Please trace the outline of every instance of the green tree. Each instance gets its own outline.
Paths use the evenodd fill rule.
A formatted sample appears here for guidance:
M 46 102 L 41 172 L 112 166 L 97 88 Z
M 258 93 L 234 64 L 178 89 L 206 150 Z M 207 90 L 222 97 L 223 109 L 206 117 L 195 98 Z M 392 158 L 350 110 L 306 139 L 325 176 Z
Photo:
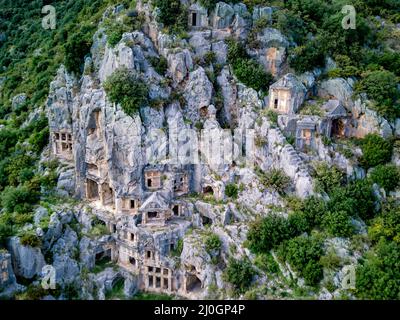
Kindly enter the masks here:
M 370 177 L 373 182 L 378 184 L 379 186 L 383 188 L 388 192 L 395 190 L 399 185 L 400 181 L 400 172 L 399 168 L 395 165 L 389 164 L 385 165 L 379 165 L 375 167 L 371 173 Z
M 232 258 L 230 258 L 227 265 L 224 275 L 225 280 L 232 284 L 237 293 L 243 293 L 247 291 L 250 286 L 253 280 L 254 274 L 255 276 L 255 271 L 252 266 L 250 261 L 246 258 L 240 260 L 236 260 Z
M 315 171 L 316 182 L 315 183 L 315 190 L 318 192 L 324 192 L 328 193 L 335 188 L 344 185 L 345 181 L 345 174 L 338 168 L 334 166 L 330 167 L 325 163 L 321 163 L 316 166 Z
M 111 102 L 120 104 L 125 113 L 131 116 L 139 111 L 140 108 L 146 106 L 148 103 L 148 90 L 147 85 L 138 78 L 133 72 L 124 67 L 116 70 L 113 74 L 109 76 L 104 84 L 104 88 L 108 97 Z
M 366 254 L 362 263 L 357 267 L 356 274 L 356 294 L 359 298 L 379 300 L 399 299 L 400 295 L 400 244 L 393 242 L 380 241 L 379 244 Z
M 248 246 L 251 251 L 255 253 L 264 253 L 268 252 L 276 246 L 285 240 L 289 239 L 291 237 L 290 230 L 290 226 L 288 220 L 281 216 L 275 215 L 271 215 L 266 217 L 261 220 L 258 220 L 251 224 L 249 231 L 247 235 Z
M 353 232 L 353 227 L 351 223 L 350 219 L 347 213 L 343 211 L 337 212 L 328 212 L 324 215 L 322 224 L 323 228 L 327 230 L 330 235 L 336 237 L 350 237 Z
M 311 237 L 298 236 L 298 237 L 292 239 L 285 242 L 279 247 L 278 254 L 282 259 L 287 261 L 290 264 L 294 271 L 298 272 L 301 277 L 303 277 L 307 285 L 316 285 L 323 278 L 323 271 L 321 263 L 320 265 L 320 260 L 323 253 L 322 243 L 318 239 Z
M 375 213 L 375 199 L 370 181 L 365 180 L 358 180 L 348 184 L 346 187 L 336 188 L 330 193 L 330 199 L 327 204 L 327 210 L 331 212 L 338 212 L 342 211 L 347 213 L 348 216 L 353 217 L 357 216 L 363 219 L 368 219 L 373 217 Z
M 359 160 L 360 163 L 363 167 L 368 168 L 374 167 L 378 165 L 387 163 L 391 160 L 393 149 L 393 144 L 387 140 L 376 134 L 368 134 L 362 139 L 360 143 L 363 154 Z
M 380 115 L 391 120 L 394 119 L 400 115 L 400 107 L 398 100 L 400 97 L 400 93 L 397 87 L 399 80 L 392 72 L 384 70 L 379 70 L 377 71 L 367 72 L 361 81 L 357 84 L 356 88 L 357 92 L 366 92 L 369 98 L 376 102 L 375 108 Z

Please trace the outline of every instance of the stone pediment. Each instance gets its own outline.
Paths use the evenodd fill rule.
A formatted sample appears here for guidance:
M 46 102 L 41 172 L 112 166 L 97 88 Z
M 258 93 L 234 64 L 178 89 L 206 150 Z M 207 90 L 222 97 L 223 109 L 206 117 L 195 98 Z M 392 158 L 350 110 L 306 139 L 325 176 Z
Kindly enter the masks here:
M 141 211 L 148 211 L 156 209 L 157 210 L 166 210 L 169 208 L 166 199 L 158 192 L 153 192 L 145 201 L 139 209 Z

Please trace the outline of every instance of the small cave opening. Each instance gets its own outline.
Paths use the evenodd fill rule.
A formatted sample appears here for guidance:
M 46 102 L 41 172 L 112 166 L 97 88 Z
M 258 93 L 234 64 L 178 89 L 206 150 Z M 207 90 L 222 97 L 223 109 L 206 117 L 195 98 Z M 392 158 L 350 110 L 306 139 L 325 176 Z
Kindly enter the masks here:
M 107 249 L 107 250 L 102 251 L 96 254 L 95 257 L 95 261 L 96 265 L 100 265 L 105 264 L 112 261 L 111 260 L 112 254 L 111 249 Z
M 203 216 L 201 217 L 203 226 L 211 226 L 212 224 L 212 219 L 210 219 L 210 218 L 206 216 Z
M 213 195 L 214 194 L 214 190 L 213 189 L 211 186 L 207 186 L 203 188 L 203 194 L 209 194 Z
M 202 283 L 200 279 L 195 275 L 193 274 L 189 274 L 191 275 L 187 275 L 186 282 L 186 290 L 189 294 L 190 291 L 191 293 L 200 291 L 202 288 Z

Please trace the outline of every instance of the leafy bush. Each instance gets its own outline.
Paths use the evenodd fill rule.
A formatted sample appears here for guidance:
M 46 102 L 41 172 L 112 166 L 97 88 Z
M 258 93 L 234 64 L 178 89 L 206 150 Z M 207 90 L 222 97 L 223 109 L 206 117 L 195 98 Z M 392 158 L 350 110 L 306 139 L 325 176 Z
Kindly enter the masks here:
M 309 232 L 312 230 L 313 226 L 312 222 L 308 218 L 306 214 L 302 211 L 296 211 L 292 213 L 291 213 L 288 218 L 290 229 L 290 233 L 294 235 L 297 234 L 301 234 L 305 232 Z
M 398 243 L 381 241 L 374 249 L 366 254 L 362 263 L 357 267 L 356 274 L 356 295 L 360 298 L 364 299 L 385 300 L 398 299 L 400 292 L 400 282 L 397 280 L 400 279 L 400 246 Z
M 294 271 L 298 272 L 301 277 L 303 277 L 307 285 L 316 285 L 322 279 L 323 275 L 322 265 L 320 264 L 320 260 L 323 253 L 322 244 L 317 238 L 300 236 L 289 240 L 281 245 L 278 251 L 278 255 L 284 260 L 285 260 L 290 264 Z
M 232 184 L 227 184 L 225 188 L 225 192 L 226 196 L 230 197 L 231 198 L 236 199 L 238 196 L 238 188 L 236 184 L 230 183 Z
M 335 188 L 330 194 L 330 199 L 327 204 L 327 209 L 332 212 L 338 212 L 342 211 L 346 212 L 348 216 L 352 216 L 353 217 L 358 216 L 363 219 L 368 219 L 374 216 L 375 212 L 375 198 L 373 192 L 372 187 L 369 181 L 365 180 L 359 180 L 353 182 L 342 188 Z
M 397 202 L 393 199 L 389 199 L 389 201 L 384 204 L 382 211 L 378 217 L 373 220 L 371 225 L 368 230 L 368 234 L 373 241 L 378 242 L 382 238 L 387 239 L 385 240 L 393 241 L 400 244 L 400 208 Z
M 291 67 L 295 69 L 299 73 L 303 73 L 307 71 L 311 68 L 322 68 L 325 64 L 325 54 L 323 50 L 319 46 L 317 41 L 308 41 L 305 45 L 297 47 L 293 49 L 291 54 L 289 57 L 289 63 Z
M 119 103 L 126 114 L 131 115 L 137 113 L 140 108 L 145 106 L 148 102 L 148 89 L 145 83 L 135 76 L 134 73 L 126 68 L 121 68 L 116 70 L 113 74 L 109 76 L 104 84 L 104 88 L 110 101 L 114 103 Z
M 10 155 L 12 152 L 18 140 L 18 131 L 15 129 L 8 128 L 4 128 L 0 130 L 0 142 L 1 140 L 0 149 L 0 158 L 3 159 Z
M 391 160 L 393 149 L 393 144 L 380 136 L 376 134 L 368 134 L 362 139 L 360 143 L 363 154 L 359 160 L 360 163 L 363 167 L 368 168 L 374 167 L 378 165 L 387 163 Z
M 255 261 L 255 265 L 263 271 L 269 274 L 275 274 L 279 272 L 280 270 L 278 265 L 274 259 L 272 255 L 273 254 L 267 253 L 269 254 L 258 254 L 256 257 Z
M 259 176 L 261 181 L 266 188 L 272 188 L 281 194 L 283 194 L 285 190 L 289 187 L 291 181 L 290 179 L 282 170 L 278 169 L 271 169 L 270 171 L 264 172 L 260 170 L 257 172 Z
M 19 187 L 7 187 L 1 195 L 1 202 L 2 206 L 5 210 L 5 211 L 10 213 L 15 212 L 25 213 L 26 210 L 31 209 L 30 205 L 34 203 L 38 200 L 38 196 L 37 192 L 34 192 L 26 186 L 21 186 Z
M 343 211 L 337 212 L 328 212 L 324 215 L 322 223 L 323 228 L 332 236 L 337 237 L 348 237 L 352 235 L 353 231 L 353 227 L 351 223 L 350 219 L 347 213 Z
M 172 255 L 175 256 L 180 256 L 182 252 L 183 248 L 183 240 L 181 239 L 180 238 L 177 242 L 175 247 L 173 251 L 172 250 Z
M 38 247 L 41 245 L 41 241 L 39 237 L 35 234 L 31 233 L 26 233 L 20 237 L 20 243 L 24 246 Z
M 220 251 L 222 243 L 218 235 L 214 234 L 210 234 L 206 239 L 205 244 L 205 248 L 207 252 L 211 257 L 212 261 L 212 263 L 217 264 L 218 262 L 218 258 L 220 254 Z
M 118 44 L 122 37 L 123 33 L 128 32 L 129 28 L 125 26 L 123 22 L 121 22 L 113 20 L 107 20 L 105 23 L 105 32 L 107 37 L 107 41 L 110 46 L 114 47 Z
M 250 59 L 236 59 L 233 66 L 234 73 L 238 80 L 247 86 L 259 91 L 267 92 L 271 83 L 273 78 L 271 74 L 266 72 L 263 67 L 259 63 L 254 60 Z
M 321 224 L 324 215 L 327 209 L 326 207 L 326 203 L 321 199 L 314 196 L 311 196 L 303 201 L 303 205 L 302 210 L 308 222 L 311 226 L 317 226 Z
M 205 243 L 207 252 L 211 252 L 220 250 L 222 244 L 220 239 L 217 234 L 212 234 L 208 236 Z
M 259 91 L 265 92 L 269 90 L 269 86 L 272 82 L 273 78 L 271 74 L 266 72 L 262 66 L 257 62 L 249 57 L 244 46 L 239 42 L 232 39 L 227 39 L 226 41 L 228 45 L 228 62 L 232 65 L 233 71 L 238 80 L 247 86 Z
M 288 220 L 281 216 L 275 215 L 271 215 L 262 219 L 250 224 L 250 228 L 247 237 L 247 243 L 248 247 L 252 252 L 257 253 L 264 253 L 268 252 L 276 246 L 285 240 L 291 238 L 290 227 Z
M 375 107 L 377 111 L 380 115 L 389 119 L 394 119 L 400 115 L 400 106 L 397 101 L 400 97 L 400 93 L 397 87 L 399 81 L 395 74 L 389 71 L 384 70 L 380 70 L 366 73 L 361 81 L 357 84 L 356 88 L 357 92 L 366 92 L 369 98 L 375 101 L 377 105 Z
M 379 165 L 372 170 L 370 177 L 373 182 L 378 184 L 379 186 L 383 188 L 388 192 L 395 190 L 399 185 L 400 181 L 400 172 L 398 167 L 394 165 L 390 164 L 386 164 L 388 165 Z
M 318 192 L 325 192 L 329 194 L 331 190 L 337 187 L 344 185 L 345 179 L 345 174 L 338 168 L 334 166 L 330 167 L 325 163 L 319 163 L 315 168 L 315 177 L 316 179 L 314 188 Z
M 158 57 L 152 57 L 148 58 L 149 61 L 155 70 L 155 71 L 161 75 L 163 75 L 166 73 L 168 66 L 168 62 L 166 58 L 162 56 Z
M 253 269 L 250 261 L 246 258 L 240 260 L 236 260 L 232 258 L 229 261 L 224 274 L 224 279 L 233 285 L 236 292 L 240 293 L 244 293 L 250 286 L 253 280 L 255 273 L 254 269 Z
M 278 10 L 273 13 L 274 23 L 274 27 L 281 31 L 284 34 L 291 40 L 300 45 L 302 45 L 306 40 L 307 33 L 308 33 L 306 24 L 304 20 L 295 12 L 285 9 L 283 10 Z
M 278 124 L 278 113 L 272 110 L 268 110 L 266 114 L 266 115 L 268 119 L 272 124 L 272 125 L 276 127 Z
M 178 0 L 155 0 L 154 4 L 159 10 L 158 20 L 166 27 L 170 28 L 173 32 L 177 33 L 182 32 L 186 30 L 188 25 L 187 16 L 188 16 L 186 7 Z
M 80 32 L 71 36 L 68 40 L 65 45 L 65 50 L 64 54 L 65 56 L 64 65 L 68 71 L 76 74 L 80 74 L 82 69 L 83 61 L 85 55 L 89 53 L 92 44 L 92 40 L 93 28 L 81 28 Z
M 0 215 L 0 246 L 5 246 L 7 238 L 13 235 L 13 229 L 11 219 L 11 217 L 6 215 L 5 213 L 4 213 Z
M 214 51 L 208 51 L 204 56 L 204 61 L 206 65 L 209 65 L 215 62 L 216 58 L 216 55 Z

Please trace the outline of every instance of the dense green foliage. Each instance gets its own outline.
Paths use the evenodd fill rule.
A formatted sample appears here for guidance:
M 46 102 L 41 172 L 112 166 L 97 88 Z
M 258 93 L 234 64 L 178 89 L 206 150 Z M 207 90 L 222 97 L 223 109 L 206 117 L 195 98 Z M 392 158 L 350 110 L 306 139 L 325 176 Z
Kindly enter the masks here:
M 315 180 L 316 178 L 315 187 L 316 191 L 320 192 L 324 192 L 328 193 L 335 188 L 344 185 L 345 179 L 345 175 L 342 171 L 335 167 L 330 168 L 326 163 L 321 163 L 316 166 L 315 171 Z
M 372 170 L 370 177 L 373 182 L 378 184 L 379 186 L 383 188 L 388 192 L 395 190 L 399 185 L 400 183 L 400 172 L 399 168 L 395 165 L 389 164 L 385 165 L 379 165 Z
M 148 58 L 149 61 L 155 70 L 155 71 L 161 75 L 165 75 L 166 72 L 168 67 L 168 62 L 166 58 L 162 56 L 158 57 L 152 57 Z
M 399 299 L 400 295 L 400 246 L 398 243 L 392 242 L 381 241 L 374 249 L 367 253 L 361 265 L 357 268 L 356 275 L 356 284 L 357 296 L 361 298 L 372 299 Z
M 132 71 L 125 68 L 121 68 L 116 70 L 113 74 L 109 76 L 104 84 L 104 88 L 110 101 L 114 103 L 119 103 L 126 114 L 132 115 L 138 112 L 140 107 L 145 107 L 148 102 L 148 89 L 145 83 L 138 78 Z
M 281 216 L 277 215 L 271 215 L 266 217 L 261 220 L 256 221 L 250 225 L 250 229 L 247 236 L 248 246 L 251 251 L 255 253 L 261 253 L 269 251 L 279 244 L 285 240 L 289 239 L 291 236 L 291 232 L 290 226 L 288 220 Z
M 357 85 L 357 92 L 366 92 L 369 99 L 373 100 L 375 103 L 374 107 L 381 116 L 390 119 L 394 119 L 400 115 L 400 105 L 398 101 L 400 97 L 400 92 L 397 87 L 399 80 L 392 72 L 384 70 L 377 71 L 372 71 L 365 74 L 362 79 Z
M 334 212 L 328 212 L 324 215 L 322 224 L 323 228 L 327 230 L 330 235 L 336 237 L 350 237 L 353 233 L 353 228 L 350 219 L 348 215 L 345 211 L 338 211 Z
M 386 204 L 385 202 L 382 212 L 373 220 L 369 229 L 369 236 L 373 241 L 378 242 L 382 238 L 389 241 L 393 241 L 400 244 L 400 208 L 398 202 L 397 202 L 391 198 Z
M 241 260 L 236 260 L 232 258 L 229 261 L 224 274 L 224 278 L 230 283 L 232 284 L 236 292 L 240 293 L 244 293 L 250 286 L 252 282 L 255 272 L 249 260 L 245 258 Z
M 24 233 L 20 238 L 20 240 L 21 244 L 25 246 L 38 247 L 41 245 L 41 241 L 39 237 L 35 234 L 31 233 Z
M 300 276 L 304 278 L 307 285 L 315 285 L 322 279 L 323 273 L 322 266 L 320 263 L 321 256 L 323 255 L 323 250 L 321 241 L 312 237 L 299 236 L 286 242 L 281 245 L 277 254 L 290 264 L 294 271 L 298 272 Z
M 290 179 L 282 170 L 274 168 L 266 172 L 260 171 L 262 170 L 257 170 L 257 173 L 261 181 L 266 188 L 271 188 L 282 194 L 285 192 L 285 191 L 289 186 L 291 180 Z
M 363 154 L 359 161 L 362 166 L 366 168 L 374 167 L 378 165 L 387 163 L 391 160 L 393 149 L 393 144 L 389 141 L 376 134 L 368 134 L 361 140 L 360 144 Z
M 152 3 L 158 8 L 159 12 L 157 19 L 168 29 L 175 33 L 184 32 L 187 28 L 188 23 L 188 19 L 187 8 L 178 0 L 156 0 Z
M 238 80 L 247 86 L 259 91 L 267 92 L 272 81 L 272 75 L 266 72 L 262 65 L 257 62 L 249 57 L 243 44 L 232 39 L 227 39 L 228 49 L 228 62 L 232 65 L 233 71 Z
M 237 185 L 233 183 L 229 184 L 228 183 L 225 187 L 225 192 L 226 196 L 230 197 L 231 198 L 236 199 L 238 196 L 239 189 Z
M 55 185 L 57 175 L 54 166 L 42 168 L 46 174 L 38 168 L 37 163 L 40 154 L 49 141 L 48 119 L 42 113 L 38 113 L 31 121 L 27 121 L 28 114 L 43 104 L 48 94 L 49 85 L 56 73 L 57 69 L 63 62 L 67 69 L 79 76 L 82 69 L 83 59 L 89 52 L 93 36 L 104 10 L 111 2 L 103 0 L 75 0 L 51 1 L 56 10 L 56 30 L 45 30 L 42 26 L 42 7 L 48 2 L 23 0 L 11 1 L 0 0 L 0 34 L 2 38 L 0 42 L 0 114 L 1 121 L 0 138 L 0 208 L 3 212 L 0 216 L 0 242 L 4 243 L 6 238 L 17 233 L 26 223 L 32 223 L 34 207 L 40 199 L 46 196 Z M 16 94 L 26 94 L 26 101 L 18 106 L 11 107 L 11 100 Z M 35 238 L 29 234 L 24 234 L 21 241 L 30 245 L 37 245 Z

